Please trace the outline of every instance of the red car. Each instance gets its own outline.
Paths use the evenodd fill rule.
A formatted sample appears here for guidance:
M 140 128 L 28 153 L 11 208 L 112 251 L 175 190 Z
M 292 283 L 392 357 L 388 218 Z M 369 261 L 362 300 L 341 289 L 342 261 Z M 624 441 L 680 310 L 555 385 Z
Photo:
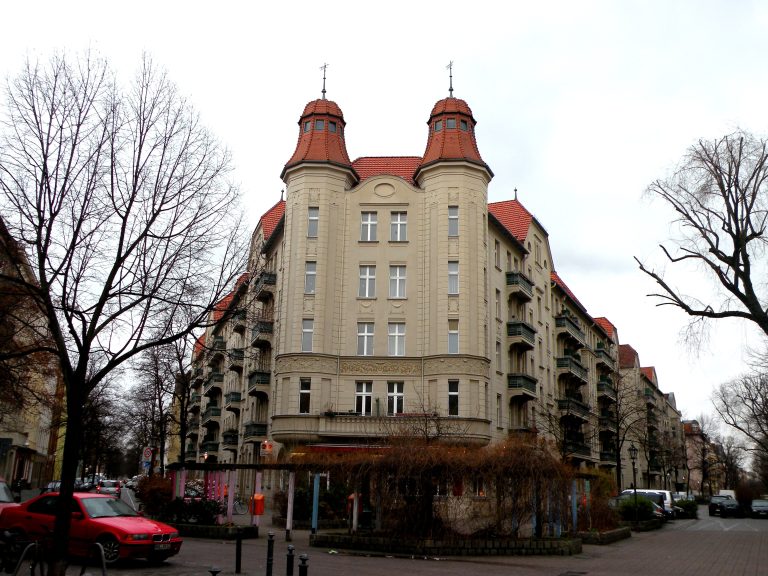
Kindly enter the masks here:
M 69 553 L 75 556 L 92 556 L 94 543 L 99 543 L 103 546 L 106 563 L 111 564 L 121 559 L 132 558 L 142 558 L 159 562 L 179 552 L 182 540 L 177 530 L 169 525 L 143 517 L 124 502 L 112 496 L 88 493 L 74 493 L 73 498 L 69 545 Z M 54 492 L 42 494 L 17 506 L 3 509 L 0 515 L 0 530 L 7 530 L 19 535 L 21 539 L 40 540 L 51 537 L 53 529 L 55 512 L 59 494 Z

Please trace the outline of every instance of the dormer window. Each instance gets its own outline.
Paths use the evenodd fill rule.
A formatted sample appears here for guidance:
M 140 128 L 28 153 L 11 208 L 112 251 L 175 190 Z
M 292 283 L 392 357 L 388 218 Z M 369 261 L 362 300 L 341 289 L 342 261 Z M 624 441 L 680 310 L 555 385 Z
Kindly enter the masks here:
M 438 132 L 442 130 L 442 121 L 436 121 L 434 125 L 434 128 L 435 132 Z
M 336 122 L 332 121 L 329 121 L 329 127 L 328 125 L 329 132 L 334 133 L 336 132 L 337 126 Z
M 315 130 L 321 131 L 324 130 L 324 120 L 315 120 Z
M 309 121 L 305 121 L 303 131 L 306 133 L 310 131 L 311 126 L 311 122 Z
M 468 124 L 466 120 L 460 120 L 460 129 L 463 131 L 467 131 L 468 129 Z
M 456 121 L 455 118 L 447 118 L 446 121 L 446 128 L 449 129 L 455 129 L 456 125 Z

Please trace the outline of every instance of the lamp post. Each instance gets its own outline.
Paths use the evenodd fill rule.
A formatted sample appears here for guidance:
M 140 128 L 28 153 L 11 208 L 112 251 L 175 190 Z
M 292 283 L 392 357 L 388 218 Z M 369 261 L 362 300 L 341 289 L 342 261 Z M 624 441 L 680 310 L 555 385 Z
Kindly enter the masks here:
M 636 461 L 638 454 L 638 450 L 633 442 L 628 450 L 632 464 L 633 479 L 634 499 L 634 517 L 635 523 L 637 523 L 638 512 L 637 511 L 637 496 L 636 473 Z

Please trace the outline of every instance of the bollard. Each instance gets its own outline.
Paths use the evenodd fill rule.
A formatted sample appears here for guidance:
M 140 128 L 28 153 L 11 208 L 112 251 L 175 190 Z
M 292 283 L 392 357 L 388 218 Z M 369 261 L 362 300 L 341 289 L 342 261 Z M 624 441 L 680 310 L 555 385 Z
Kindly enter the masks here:
M 274 551 L 274 532 L 269 531 L 268 534 L 267 552 L 266 567 L 266 576 L 272 576 L 273 569 Z
M 299 558 L 300 559 L 299 572 L 299 576 L 308 576 L 308 566 L 307 564 L 308 558 L 307 554 L 301 554 Z
M 212 576 L 217 576 L 221 571 L 221 569 L 215 566 L 211 566 L 208 570 L 211 575 Z
M 242 566 L 241 562 L 242 556 L 242 529 L 237 528 L 236 533 L 236 550 L 235 573 L 240 575 Z
M 287 554 L 286 569 L 286 576 L 293 576 L 294 572 L 294 551 L 295 549 L 293 545 L 288 545 L 287 550 L 288 550 Z

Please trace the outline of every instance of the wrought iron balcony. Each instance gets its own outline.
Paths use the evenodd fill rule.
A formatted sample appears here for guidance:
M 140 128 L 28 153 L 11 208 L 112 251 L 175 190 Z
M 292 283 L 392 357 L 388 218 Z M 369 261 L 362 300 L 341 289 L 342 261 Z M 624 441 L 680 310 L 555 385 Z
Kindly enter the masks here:
M 240 413 L 241 399 L 241 393 L 233 391 L 225 394 L 224 399 L 224 403 L 225 409 L 236 413 Z
M 611 464 L 616 465 L 616 453 L 613 451 L 600 451 L 600 460 L 602 464 Z
M 259 442 L 267 436 L 267 422 L 250 422 L 245 424 L 244 428 L 243 441 L 246 442 Z
M 271 372 L 258 369 L 250 372 L 248 379 L 248 395 L 254 395 L 258 392 L 269 392 L 269 388 L 271 379 Z
M 583 384 L 587 384 L 588 373 L 587 368 L 582 365 L 574 356 L 563 356 L 556 359 L 556 366 L 559 374 L 566 374 L 572 376 Z
M 276 284 L 276 273 L 272 272 L 263 271 L 256 277 L 253 292 L 257 300 L 265 302 L 274 297 L 274 288 Z
M 526 302 L 532 300 L 534 284 L 526 276 L 520 272 L 506 272 L 506 283 L 508 287 L 508 292 L 510 296 L 514 296 L 521 301 Z
M 243 348 L 233 348 L 228 351 L 229 357 L 229 363 L 228 365 L 229 369 L 238 372 L 242 372 L 243 367 L 244 353 Z
M 217 418 L 221 416 L 221 406 L 209 405 L 203 413 L 202 420 L 203 425 L 209 423 L 212 419 Z
M 656 397 L 653 389 L 648 387 L 646 387 L 644 392 L 645 398 L 647 403 L 655 406 L 656 404 Z
M 587 445 L 582 443 L 572 442 L 566 442 L 566 452 L 572 455 L 584 456 L 585 457 L 590 457 L 592 453 L 591 451 L 591 447 Z
M 589 419 L 591 412 L 590 406 L 582 401 L 572 397 L 565 397 L 557 400 L 558 405 L 558 409 L 566 413 L 565 415 L 570 415 L 578 417 L 585 420 Z
M 532 326 L 525 322 L 519 321 L 511 321 L 507 323 L 507 334 L 509 344 L 524 350 L 529 350 L 534 348 L 536 331 Z
M 246 324 L 247 314 L 245 309 L 240 309 L 233 315 L 232 320 L 233 331 L 239 334 L 243 334 L 245 332 Z
M 595 350 L 596 360 L 598 365 L 602 364 L 608 368 L 612 371 L 615 371 L 616 361 L 610 354 L 608 350 L 602 342 L 598 342 Z
M 555 318 L 556 333 L 558 336 L 563 335 L 569 339 L 573 345 L 580 347 L 584 347 L 585 335 L 578 323 L 574 318 L 567 314 L 561 314 Z
M 251 332 L 251 345 L 254 347 L 271 347 L 274 321 L 267 319 L 260 319 L 262 320 L 257 320 Z
M 609 378 L 605 378 L 601 377 L 597 384 L 597 393 L 598 397 L 603 397 L 611 400 L 615 402 L 617 401 L 617 392 L 613 386 L 612 382 Z
M 203 395 L 208 396 L 212 396 L 220 393 L 224 377 L 224 374 L 220 372 L 211 372 L 208 379 L 205 384 L 203 391 Z
M 201 443 L 200 449 L 204 452 L 210 454 L 218 452 L 219 448 L 219 441 L 208 441 Z
M 236 430 L 227 430 L 222 435 L 222 445 L 223 449 L 228 450 L 237 450 L 239 435 Z
M 525 399 L 537 399 L 537 379 L 534 377 L 524 373 L 509 373 L 507 376 L 508 388 L 510 396 L 521 396 Z

